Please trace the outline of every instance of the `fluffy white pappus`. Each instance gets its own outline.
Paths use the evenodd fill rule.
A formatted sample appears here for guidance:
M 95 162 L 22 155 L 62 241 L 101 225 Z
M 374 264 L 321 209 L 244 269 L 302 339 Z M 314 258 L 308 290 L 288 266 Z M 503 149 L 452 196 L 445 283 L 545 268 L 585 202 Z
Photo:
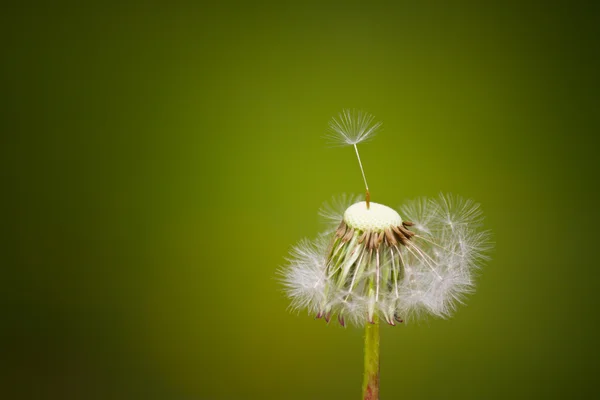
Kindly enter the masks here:
M 329 126 L 330 130 L 327 137 L 333 145 L 355 145 L 365 141 L 371 139 L 381 126 L 382 122 L 376 122 L 374 116 L 363 111 L 345 109 L 329 122 Z
M 353 204 L 359 202 L 364 195 L 348 194 L 344 193 L 333 197 L 330 201 L 324 202 L 319 210 L 319 215 L 326 226 L 326 230 L 322 235 L 328 235 L 334 232 L 338 227 L 343 218 L 345 210 Z
M 414 247 L 408 246 L 409 257 L 405 270 L 409 276 L 404 281 L 405 289 L 403 293 L 407 296 L 399 301 L 404 305 L 407 318 L 419 315 L 422 308 L 437 317 L 448 317 L 464 299 L 466 295 L 474 291 L 474 271 L 490 258 L 488 254 L 492 247 L 490 231 L 480 230 L 483 218 L 479 204 L 453 195 L 441 194 L 437 199 L 416 199 L 405 204 L 401 208 L 402 215 L 414 223 L 413 230 L 416 234 L 412 242 Z M 414 275 L 414 280 L 411 276 L 411 270 Z M 412 303 L 413 307 L 405 306 Z
M 313 241 L 304 239 L 294 246 L 290 253 L 291 257 L 287 259 L 288 263 L 286 267 L 280 269 L 279 272 L 286 293 L 292 300 L 290 307 L 295 310 L 306 309 L 310 312 L 317 312 L 320 306 L 325 300 L 325 286 L 327 278 L 325 273 L 326 259 L 326 250 L 327 242 L 323 237 Z
M 479 227 L 482 223 L 483 217 L 481 209 L 479 204 L 470 199 L 465 199 L 461 197 L 450 194 L 440 194 L 438 198 L 429 200 L 430 207 L 435 208 L 434 212 L 435 222 L 448 227 L 454 229 L 466 226 L 473 228 Z

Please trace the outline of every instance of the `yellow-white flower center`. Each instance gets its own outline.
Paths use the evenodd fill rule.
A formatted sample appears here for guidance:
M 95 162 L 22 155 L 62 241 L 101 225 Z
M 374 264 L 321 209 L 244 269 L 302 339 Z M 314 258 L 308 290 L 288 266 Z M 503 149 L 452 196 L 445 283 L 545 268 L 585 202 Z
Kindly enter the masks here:
M 352 205 L 345 211 L 343 219 L 346 224 L 352 228 L 364 231 L 382 231 L 393 226 L 399 226 L 402 224 L 402 220 L 400 216 L 396 211 L 389 207 L 378 203 L 370 202 L 370 206 L 368 209 L 365 200 Z

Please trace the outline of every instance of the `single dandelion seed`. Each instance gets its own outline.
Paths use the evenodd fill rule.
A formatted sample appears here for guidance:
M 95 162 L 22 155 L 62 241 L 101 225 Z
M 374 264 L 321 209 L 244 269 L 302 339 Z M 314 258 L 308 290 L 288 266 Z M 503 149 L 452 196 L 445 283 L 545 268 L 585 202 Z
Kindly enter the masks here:
M 370 194 L 366 177 L 358 149 L 357 144 L 368 140 L 373 137 L 381 126 L 381 122 L 374 122 L 374 116 L 362 111 L 352 110 L 345 109 L 341 112 L 337 118 L 333 118 L 329 123 L 330 131 L 328 137 L 332 143 L 340 145 L 353 145 L 362 175 L 365 186 L 366 194 L 366 204 L 367 210 L 370 206 Z
M 442 193 L 435 199 L 416 199 L 401 206 L 399 212 L 385 205 L 372 202 L 366 177 L 357 145 L 372 137 L 381 125 L 372 115 L 358 111 L 345 110 L 331 121 L 329 138 L 340 144 L 353 146 L 355 151 L 365 186 L 365 201 L 349 196 L 343 196 L 324 206 L 320 213 L 331 227 L 314 241 L 304 240 L 294 247 L 287 264 L 280 272 L 293 309 L 306 309 L 317 318 L 323 318 L 327 323 L 336 319 L 343 327 L 349 323 L 365 327 L 365 372 L 363 386 L 363 399 L 378 399 L 379 387 L 379 319 L 383 320 L 392 326 L 427 315 L 447 318 L 474 288 L 473 274 L 488 258 L 487 254 L 491 247 L 489 231 L 482 230 L 482 213 L 478 203 Z

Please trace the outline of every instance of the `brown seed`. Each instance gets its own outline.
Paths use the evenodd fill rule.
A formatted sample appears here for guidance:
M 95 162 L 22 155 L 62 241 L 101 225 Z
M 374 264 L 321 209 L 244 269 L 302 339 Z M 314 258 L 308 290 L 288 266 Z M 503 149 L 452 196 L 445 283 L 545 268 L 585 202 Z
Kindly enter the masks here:
M 405 246 L 408 241 L 408 239 L 405 235 L 398 227 L 394 226 L 392 226 L 392 228 L 394 231 L 399 242 Z
M 386 228 L 384 232 L 389 246 L 394 246 L 398 243 L 397 242 L 392 232 L 389 228 Z
M 365 231 L 365 239 L 364 237 L 365 246 L 368 248 L 370 248 L 370 240 L 371 232 L 369 231 Z
M 382 230 L 377 236 L 376 247 L 379 248 L 383 242 L 385 235 L 385 234 Z
M 416 234 L 412 232 L 402 226 L 398 226 L 399 230 L 408 238 L 409 238 L 415 235 Z
M 336 236 L 341 238 L 342 237 L 343 237 L 346 231 L 346 225 L 344 221 L 342 221 L 336 231 Z
M 358 237 L 358 240 L 357 240 L 359 244 L 363 243 L 364 239 L 365 241 L 366 235 L 368 233 L 364 232 Z
M 378 239 L 378 234 L 375 232 L 374 231 L 371 235 L 371 239 L 370 248 L 374 248 L 378 247 L 377 241 Z
M 406 227 L 414 226 L 414 223 L 410 221 L 403 221 L 402 225 L 403 224 Z
M 406 246 L 408 243 L 408 238 L 407 238 L 401 233 L 400 233 L 396 235 L 396 236 L 398 240 L 401 244 Z
M 352 228 L 348 227 L 348 228 L 345 235 L 341 240 L 346 242 L 351 240 L 354 234 L 354 230 Z

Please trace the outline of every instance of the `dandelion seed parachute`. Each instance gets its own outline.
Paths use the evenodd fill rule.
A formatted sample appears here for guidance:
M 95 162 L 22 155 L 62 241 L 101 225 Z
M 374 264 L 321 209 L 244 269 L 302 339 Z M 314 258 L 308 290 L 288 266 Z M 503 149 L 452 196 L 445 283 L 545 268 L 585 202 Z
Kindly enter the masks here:
M 330 131 L 327 137 L 333 145 L 354 145 L 371 139 L 383 124 L 374 121 L 375 117 L 368 113 L 362 111 L 346 109 L 339 113 L 338 117 L 331 120 L 329 124 Z

